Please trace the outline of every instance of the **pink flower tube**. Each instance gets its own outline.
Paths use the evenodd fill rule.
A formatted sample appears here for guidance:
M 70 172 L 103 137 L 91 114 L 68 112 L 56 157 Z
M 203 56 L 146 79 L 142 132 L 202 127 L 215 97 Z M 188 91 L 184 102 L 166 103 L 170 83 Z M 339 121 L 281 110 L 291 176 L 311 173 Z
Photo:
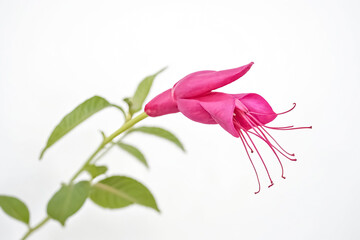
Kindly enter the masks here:
M 266 129 L 286 130 L 290 130 L 306 128 L 312 128 L 308 127 L 293 128 L 293 126 L 279 127 L 270 127 L 265 125 L 274 120 L 278 115 L 286 113 L 292 110 L 295 106 L 286 112 L 280 113 L 275 113 L 267 101 L 259 95 L 254 93 L 236 94 L 230 94 L 212 91 L 224 86 L 242 77 L 251 67 L 254 63 L 251 63 L 238 68 L 220 71 L 200 71 L 188 75 L 176 83 L 173 87 L 160 94 L 150 101 L 145 107 L 145 111 L 149 116 L 154 117 L 161 116 L 167 114 L 180 112 L 188 118 L 194 121 L 205 124 L 218 124 L 233 136 L 240 139 L 243 144 L 255 172 L 257 178 L 259 189 L 255 194 L 259 192 L 261 187 L 257 171 L 250 156 L 249 150 L 252 154 L 255 150 L 262 162 L 267 173 L 270 183 L 269 188 L 273 185 L 272 179 L 260 153 L 252 140 L 251 136 L 255 136 L 265 142 L 271 149 L 278 160 L 282 170 L 282 177 L 284 178 L 284 170 L 278 154 L 283 156 L 290 160 L 295 161 L 294 154 L 285 151 L 269 133 Z

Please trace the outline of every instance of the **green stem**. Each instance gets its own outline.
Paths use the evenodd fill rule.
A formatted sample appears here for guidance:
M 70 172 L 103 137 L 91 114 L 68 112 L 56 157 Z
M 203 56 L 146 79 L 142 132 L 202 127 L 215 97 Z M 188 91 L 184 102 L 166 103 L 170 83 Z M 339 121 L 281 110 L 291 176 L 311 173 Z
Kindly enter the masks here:
M 131 120 L 132 119 L 132 115 L 129 113 L 127 113 L 125 117 L 125 122 L 127 122 Z
M 112 142 L 110 143 L 111 145 L 103 151 L 102 152 L 102 153 L 97 156 L 92 162 L 92 164 L 95 164 L 96 163 L 108 153 L 116 144 L 117 143 Z
M 104 147 L 103 143 L 103 141 L 100 145 L 95 151 L 88 159 L 78 171 L 74 174 L 69 183 L 69 184 L 73 183 L 80 174 L 85 170 L 87 166 L 91 161 L 102 149 Z
M 108 147 L 92 161 L 92 164 L 95 164 L 96 163 L 108 153 L 112 148 L 123 140 L 126 135 L 126 134 L 124 135 L 115 142 L 111 142 L 110 144 L 112 144 Z
M 74 175 L 70 180 L 68 184 L 72 184 L 77 178 L 86 168 L 102 149 L 115 138 L 133 126 L 137 123 L 149 116 L 144 112 L 134 118 L 127 121 L 118 129 L 109 136 L 103 139 L 103 140 L 99 146 L 94 152 L 86 161 L 82 166 Z M 39 223 L 34 227 L 29 229 L 23 237 L 22 240 L 24 240 L 28 238 L 28 236 L 41 227 L 47 222 L 51 219 L 48 215 Z
M 143 113 L 142 113 L 136 117 L 126 122 L 117 130 L 108 137 L 104 138 L 103 141 L 95 151 L 88 159 L 84 164 L 75 174 L 70 181 L 70 183 L 73 183 L 76 178 L 80 175 L 91 162 L 95 157 L 104 147 L 107 144 L 122 133 L 127 130 L 140 121 L 144 119 L 148 116 L 144 111 Z
M 124 123 L 121 127 L 108 137 L 103 140 L 104 144 L 106 144 L 110 142 L 116 137 L 133 126 L 140 121 L 144 119 L 149 116 L 144 112 L 134 118 Z
M 42 220 L 42 221 L 32 228 L 29 228 L 28 232 L 23 236 L 22 240 L 28 239 L 27 238 L 31 233 L 35 231 L 41 227 L 50 220 L 50 217 L 47 216 L 47 217 Z

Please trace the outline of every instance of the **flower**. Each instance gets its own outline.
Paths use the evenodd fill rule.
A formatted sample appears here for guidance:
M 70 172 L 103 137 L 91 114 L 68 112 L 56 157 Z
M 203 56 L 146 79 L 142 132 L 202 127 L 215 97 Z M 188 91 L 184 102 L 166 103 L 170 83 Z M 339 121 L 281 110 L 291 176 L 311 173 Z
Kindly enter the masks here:
M 265 142 L 270 148 L 278 160 L 282 171 L 282 177 L 284 178 L 284 170 L 278 153 L 290 160 L 295 161 L 294 154 L 287 152 L 270 134 L 266 129 L 285 130 L 290 130 L 308 128 L 312 127 L 301 127 L 295 128 L 294 126 L 278 127 L 270 127 L 265 124 L 272 122 L 279 115 L 289 112 L 295 108 L 296 104 L 288 111 L 281 113 L 275 113 L 267 101 L 259 95 L 254 93 L 236 94 L 230 94 L 212 91 L 238 79 L 244 75 L 251 67 L 254 63 L 250 63 L 246 65 L 238 68 L 220 71 L 202 71 L 193 73 L 188 75 L 176 83 L 173 87 L 160 94 L 150 101 L 145 107 L 145 111 L 150 117 L 155 117 L 167 114 L 180 112 L 191 120 L 205 124 L 218 124 L 233 136 L 240 139 L 246 151 L 248 157 L 254 169 L 258 183 L 259 190 L 256 193 L 260 191 L 261 187 L 258 174 L 249 152 L 253 153 L 255 149 L 267 173 L 270 183 L 269 188 L 274 184 L 264 161 L 251 136 L 255 136 Z

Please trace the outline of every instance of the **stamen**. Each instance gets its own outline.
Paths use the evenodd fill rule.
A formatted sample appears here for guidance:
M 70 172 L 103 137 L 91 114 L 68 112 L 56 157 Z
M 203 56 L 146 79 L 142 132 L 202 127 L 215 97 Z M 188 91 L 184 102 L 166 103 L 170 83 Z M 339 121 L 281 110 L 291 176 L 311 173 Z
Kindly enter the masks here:
M 256 194 L 260 192 L 261 187 L 258 174 L 254 164 L 251 158 L 244 142 L 244 139 L 246 142 L 245 138 L 241 132 L 241 130 L 239 130 L 240 138 L 243 144 L 249 159 L 253 167 L 254 171 L 255 172 L 258 183 L 258 187 L 259 187 L 258 191 L 254 193 Z
M 287 127 L 272 127 L 266 126 L 264 125 L 265 128 L 277 130 L 290 130 L 305 129 L 312 129 L 312 126 L 306 127 L 298 127 L 294 128 L 293 125 L 291 128 Z
M 277 154 L 273 148 L 273 146 L 270 142 L 266 137 L 265 134 L 264 134 L 259 130 L 261 129 L 257 129 L 261 132 L 265 139 L 263 139 L 268 145 L 275 155 L 278 160 L 279 163 L 281 168 L 282 174 L 282 178 L 285 179 L 284 173 L 284 169 L 281 161 Z M 257 132 L 255 128 L 254 127 L 254 131 Z
M 295 156 L 295 154 L 287 152 L 284 148 L 282 148 L 280 144 L 267 132 L 263 126 L 256 118 L 249 114 L 250 115 L 245 115 L 252 118 L 256 124 L 258 124 L 259 127 L 266 133 L 267 133 L 270 137 L 280 148 L 281 149 L 287 154 L 291 156 Z
M 235 117 L 233 119 L 235 123 L 235 124 L 237 127 L 240 135 L 241 135 L 241 131 L 240 128 L 241 130 L 241 125 L 240 124 Z M 253 150 L 250 146 L 246 139 L 244 137 L 244 140 L 248 148 L 250 149 L 251 153 L 253 153 Z
M 267 143 L 271 145 L 271 147 L 281 154 L 282 155 L 288 159 L 292 161 L 297 161 L 297 159 L 288 157 L 286 154 L 281 151 L 269 141 Z M 258 137 L 262 140 L 266 142 L 266 141 L 263 137 L 256 134 L 250 131 L 247 131 L 250 133 Z
M 254 152 L 252 148 L 250 146 L 247 140 L 246 139 L 245 137 L 244 140 L 246 144 L 249 148 L 252 154 Z
M 292 128 L 295 126 L 293 125 L 281 127 L 269 127 L 264 125 L 264 127 L 267 127 L 273 129 L 280 129 L 287 128 L 285 129 Z
M 286 111 L 281 113 L 277 113 L 277 115 L 281 115 L 287 113 L 291 111 L 296 107 L 296 103 L 293 103 L 293 107 L 290 109 Z
M 250 122 L 250 126 L 252 126 L 254 130 L 260 138 L 260 134 L 257 132 L 259 131 L 263 137 L 262 140 L 266 142 L 273 152 L 277 158 L 279 163 L 281 167 L 282 173 L 282 178 L 286 179 L 285 178 L 284 173 L 284 169 L 282 163 L 280 159 L 273 148 L 275 148 L 274 147 L 263 132 L 262 132 L 260 128 L 257 128 L 251 119 L 247 117 L 246 113 L 245 116 L 247 120 L 249 124 Z
M 271 184 L 267 187 L 269 187 L 273 186 L 273 182 L 270 175 L 265 163 L 261 155 L 256 147 L 249 134 L 245 131 L 244 131 L 245 133 L 248 137 L 254 147 L 262 162 L 269 178 Z
M 250 111 L 248 113 L 259 115 L 278 115 L 275 113 L 261 113 Z

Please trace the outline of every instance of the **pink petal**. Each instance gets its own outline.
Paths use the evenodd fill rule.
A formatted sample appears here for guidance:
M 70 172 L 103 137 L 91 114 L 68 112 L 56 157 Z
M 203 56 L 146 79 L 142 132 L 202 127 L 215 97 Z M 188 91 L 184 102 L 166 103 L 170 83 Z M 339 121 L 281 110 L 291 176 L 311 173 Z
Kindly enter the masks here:
M 176 102 L 173 99 L 171 95 L 171 89 L 169 89 L 164 92 L 158 95 L 154 98 L 148 103 L 147 103 L 145 107 L 145 111 L 149 116 L 154 117 L 172 113 L 176 113 L 179 112 Z
M 240 78 L 250 69 L 254 62 L 252 62 L 244 66 L 232 69 L 220 71 L 202 71 L 193 73 L 188 75 L 175 84 L 173 88 L 173 95 L 175 99 L 186 98 L 191 98 L 203 95 L 213 90 L 224 86 Z
M 192 120 L 198 122 L 206 124 L 218 124 L 222 127 L 228 132 L 235 137 L 239 137 L 239 132 L 235 129 L 233 121 L 233 116 L 235 105 L 235 98 L 231 95 L 223 93 L 216 92 L 212 92 L 204 96 L 192 99 L 180 99 L 177 101 L 179 110 L 187 117 Z
M 177 101 L 179 110 L 187 117 L 192 120 L 200 123 L 207 124 L 217 124 L 217 123 L 212 117 L 201 105 L 199 100 L 195 99 L 180 99 Z
M 243 104 L 244 104 L 251 114 L 254 117 L 261 123 L 264 125 L 274 120 L 277 116 L 277 115 L 267 101 L 261 96 L 257 94 L 253 93 L 248 93 L 246 94 L 238 94 L 232 95 L 236 98 Z

